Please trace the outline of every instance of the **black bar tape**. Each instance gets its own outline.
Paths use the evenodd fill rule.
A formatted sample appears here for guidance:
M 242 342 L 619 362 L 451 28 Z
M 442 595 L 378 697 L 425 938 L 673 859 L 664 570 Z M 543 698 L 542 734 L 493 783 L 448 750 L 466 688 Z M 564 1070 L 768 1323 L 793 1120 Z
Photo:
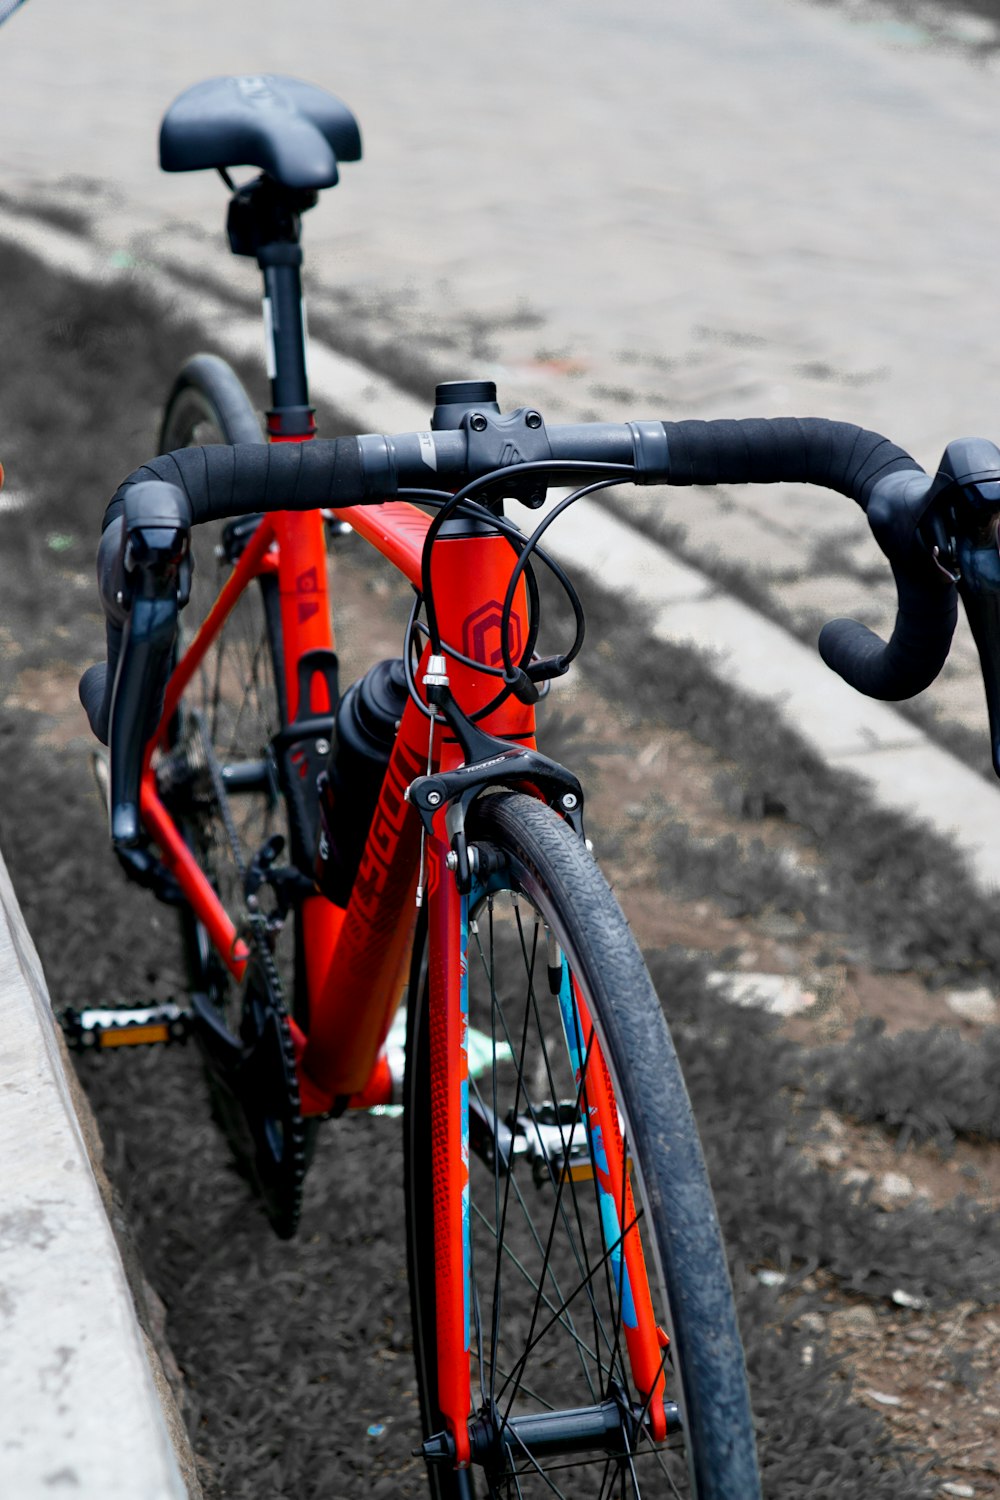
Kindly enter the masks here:
M 857 690 L 880 700 L 899 701 L 923 691 L 938 675 L 947 657 L 957 618 L 957 593 L 919 544 L 918 527 L 929 482 L 914 458 L 880 434 L 848 423 L 817 419 L 780 418 L 663 423 L 670 458 L 665 476 L 671 484 L 765 483 L 794 482 L 822 486 L 853 498 L 866 513 L 877 486 L 879 499 L 870 516 L 877 539 L 889 558 L 897 587 L 898 609 L 893 633 L 887 644 L 860 622 L 841 619 L 826 624 L 818 640 L 822 659 Z
M 666 481 L 674 485 L 700 485 L 793 482 L 808 483 L 833 489 L 855 500 L 866 510 L 873 485 L 883 476 L 901 469 L 921 470 L 919 465 L 902 449 L 879 434 L 850 424 L 818 418 L 759 419 L 663 422 L 670 462 Z
M 898 599 L 898 608 L 894 630 L 888 644 L 857 620 L 836 619 L 823 627 L 817 644 L 823 661 L 860 692 L 883 701 L 900 701 L 920 693 L 934 681 L 947 658 L 957 620 L 958 591 L 941 575 L 913 575 L 893 562 Z
M 636 463 L 645 482 L 698 485 L 794 482 L 823 486 L 852 498 L 867 512 L 876 484 L 906 471 L 924 479 L 920 466 L 902 449 L 879 434 L 850 424 L 818 418 L 778 418 L 590 425 L 549 429 L 553 453 L 567 460 Z M 188 497 L 195 523 L 258 512 L 344 506 L 390 497 L 398 483 L 426 482 L 429 473 L 448 473 L 450 486 L 464 481 L 465 435 L 446 431 L 430 435 L 432 461 L 428 459 L 428 434 L 267 445 L 253 444 L 185 449 L 157 458 L 130 475 L 116 493 L 105 515 L 105 528 L 124 510 L 124 494 L 136 483 L 156 478 L 178 485 Z M 857 622 L 835 621 L 824 629 L 819 647 L 825 661 L 856 688 L 874 697 L 899 700 L 921 690 L 936 676 L 948 652 L 957 612 L 955 592 L 938 573 L 917 540 L 920 511 L 903 494 L 918 482 L 897 478 L 882 486 L 871 520 L 894 569 L 900 604 L 894 634 L 888 646 Z M 88 673 L 80 690 L 96 733 L 103 738 L 108 681 L 98 699 L 98 681 Z
M 131 474 L 117 490 L 104 516 L 104 529 L 123 509 L 125 492 L 133 484 L 149 480 L 162 480 L 179 486 L 189 499 L 195 524 L 239 515 L 280 510 L 307 510 L 361 503 L 366 497 L 359 447 L 355 437 L 297 443 L 220 445 L 186 448 L 155 458 Z

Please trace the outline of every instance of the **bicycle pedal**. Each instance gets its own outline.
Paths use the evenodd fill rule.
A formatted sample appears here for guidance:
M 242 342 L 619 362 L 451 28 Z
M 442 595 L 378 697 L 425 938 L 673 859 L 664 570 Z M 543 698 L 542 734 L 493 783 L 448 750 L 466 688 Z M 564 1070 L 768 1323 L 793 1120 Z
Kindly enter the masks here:
M 70 1007 L 60 1013 L 59 1020 L 70 1050 L 81 1051 L 93 1048 L 101 1050 L 126 1046 L 163 1045 L 186 1040 L 190 1028 L 189 1015 L 174 1003 L 149 1007 L 115 1007 L 75 1009 Z
M 574 1182 L 591 1181 L 595 1175 L 595 1153 L 585 1121 L 575 1100 L 556 1105 L 546 1102 L 530 1113 L 500 1120 L 479 1099 L 469 1098 L 470 1151 L 492 1169 L 498 1164 L 501 1176 L 521 1160 L 530 1169 L 536 1186 L 541 1187 L 562 1177 Z M 632 1161 L 630 1152 L 625 1163 L 626 1173 L 632 1173 Z

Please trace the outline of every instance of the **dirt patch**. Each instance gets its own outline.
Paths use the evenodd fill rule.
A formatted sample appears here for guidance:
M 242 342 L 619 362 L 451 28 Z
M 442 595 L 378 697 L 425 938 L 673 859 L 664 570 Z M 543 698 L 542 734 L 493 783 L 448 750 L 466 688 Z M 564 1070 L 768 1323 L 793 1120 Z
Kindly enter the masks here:
M 825 1108 L 819 1118 L 814 1138 L 803 1148 L 806 1155 L 830 1170 L 845 1175 L 860 1188 L 870 1188 L 874 1203 L 888 1211 L 921 1198 L 937 1208 L 946 1209 L 959 1195 L 972 1196 L 987 1207 L 1000 1207 L 1000 1154 L 992 1144 L 956 1141 L 946 1150 L 930 1142 L 901 1149 L 882 1129 L 858 1124 Z
M 972 1495 L 994 1494 L 1000 1479 L 1000 1397 L 996 1374 L 1000 1353 L 1000 1322 L 971 1304 L 963 1304 L 946 1315 L 900 1314 L 860 1304 L 811 1315 L 818 1330 L 822 1322 L 830 1338 L 830 1348 L 856 1370 L 858 1399 L 880 1414 L 899 1438 L 933 1457 L 933 1472 L 945 1483 L 970 1486 Z

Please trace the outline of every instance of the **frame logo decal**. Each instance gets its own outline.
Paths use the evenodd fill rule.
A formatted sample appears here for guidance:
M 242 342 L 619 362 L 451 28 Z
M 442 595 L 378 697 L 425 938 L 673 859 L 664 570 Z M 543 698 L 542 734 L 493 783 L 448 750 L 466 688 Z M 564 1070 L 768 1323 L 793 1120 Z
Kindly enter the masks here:
M 482 605 L 465 620 L 463 627 L 463 653 L 488 666 L 503 665 L 501 634 L 503 615 L 503 607 L 501 601 L 491 600 Z M 512 659 L 517 663 L 522 651 L 521 620 L 514 612 L 509 621 L 509 642 Z
M 318 590 L 318 578 L 316 566 L 307 569 L 298 575 L 296 579 L 296 590 L 300 595 L 309 594 L 316 594 Z M 300 602 L 297 607 L 297 615 L 298 623 L 302 624 L 317 614 L 319 610 L 319 603 L 314 601 L 309 603 Z

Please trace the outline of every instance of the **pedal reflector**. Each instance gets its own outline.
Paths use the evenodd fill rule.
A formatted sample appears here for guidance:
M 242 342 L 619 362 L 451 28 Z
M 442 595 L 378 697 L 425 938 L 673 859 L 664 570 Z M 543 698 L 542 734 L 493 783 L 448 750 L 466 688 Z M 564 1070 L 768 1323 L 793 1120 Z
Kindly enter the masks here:
M 124 1007 L 90 1008 L 78 1011 L 70 1007 L 59 1015 L 59 1020 L 71 1050 L 163 1044 L 186 1040 L 189 1028 L 189 1014 L 174 1003 L 151 1007 Z
M 96 1044 L 102 1048 L 159 1043 L 165 1043 L 171 1040 L 169 1024 L 164 1023 L 141 1025 L 133 1024 L 122 1027 L 113 1027 L 99 1030 L 96 1034 Z

